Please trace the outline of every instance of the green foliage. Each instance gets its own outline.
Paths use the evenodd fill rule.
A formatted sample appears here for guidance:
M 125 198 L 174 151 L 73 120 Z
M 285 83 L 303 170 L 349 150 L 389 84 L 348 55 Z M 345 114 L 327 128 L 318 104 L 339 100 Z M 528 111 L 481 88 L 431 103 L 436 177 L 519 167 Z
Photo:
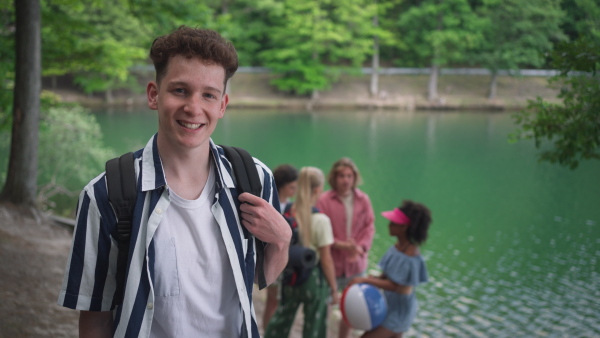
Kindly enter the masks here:
M 483 5 L 477 12 L 487 21 L 483 33 L 485 37 L 480 46 L 473 54 L 472 61 L 485 67 L 495 72 L 500 69 L 512 69 L 516 70 L 522 67 L 540 67 L 546 62 L 545 54 L 552 50 L 553 43 L 566 39 L 559 26 L 565 14 L 561 11 L 558 0 L 533 0 L 524 2 L 519 0 L 484 0 Z
M 77 75 L 77 81 L 87 93 L 119 88 L 126 85 L 130 74 L 129 70 L 135 64 L 145 60 L 147 51 L 144 45 L 150 38 L 144 36 L 140 21 L 123 8 L 126 4 L 124 0 L 113 0 L 109 1 L 88 1 L 83 5 L 67 1 L 60 3 L 47 1 L 43 1 L 42 13 L 43 19 L 42 36 L 43 76 L 52 76 L 73 73 Z
M 444 65 L 452 63 L 459 63 L 468 61 L 468 52 L 479 46 L 483 39 L 482 31 L 486 21 L 475 14 L 467 0 L 449 0 L 445 1 L 425 0 L 416 4 L 406 3 L 401 11 L 397 11 L 397 33 L 404 42 L 400 47 L 406 59 L 401 61 L 416 66 Z
M 10 130 L 12 122 L 12 114 L 14 78 L 15 74 L 14 66 L 15 60 L 15 45 L 14 36 L 15 20 L 14 5 L 3 2 L 0 5 L 0 95 L 0 132 Z
M 545 141 L 554 143 L 552 149 L 541 152 L 539 159 L 566 166 L 572 169 L 577 168 L 581 160 L 600 159 L 600 77 L 597 71 L 600 64 L 600 39 L 595 39 L 583 37 L 573 43 L 560 43 L 552 54 L 555 66 L 562 72 L 551 80 L 563 86 L 558 97 L 563 100 L 562 104 L 555 104 L 546 102 L 539 98 L 529 102 L 528 108 L 514 115 L 515 122 L 521 127 L 511 136 L 511 140 L 524 139 L 534 139 L 536 147 L 540 148 Z M 581 74 L 571 73 L 577 71 L 586 73 Z
M 144 42 L 144 47 L 148 50 L 154 38 L 170 33 L 178 27 L 182 25 L 216 29 L 218 25 L 214 9 L 209 6 L 206 1 L 188 0 L 175 0 L 167 1 L 145 0 L 122 0 L 128 4 L 125 7 L 128 16 L 138 21 L 141 28 L 146 38 Z M 227 23 L 221 23 L 224 27 Z
M 299 94 L 306 94 L 314 90 L 327 89 L 335 79 L 326 69 L 330 69 L 334 73 L 345 67 L 353 68 L 360 67 L 368 55 L 372 53 L 372 37 L 378 33 L 371 21 L 377 12 L 376 5 L 365 0 L 327 0 L 319 2 L 287 0 L 283 1 L 261 0 L 259 5 L 268 13 L 269 19 L 280 29 L 273 29 L 268 32 L 272 47 L 259 53 L 264 65 L 272 69 L 280 77 L 273 82 L 280 90 L 289 91 Z
M 600 38 L 600 24 L 598 20 L 600 17 L 600 3 L 596 0 L 563 0 L 561 3 L 561 8 L 565 11 L 566 16 L 562 26 L 564 33 L 568 35 L 571 40 L 576 40 L 581 36 L 589 36 L 597 38 Z
M 38 200 L 44 209 L 54 207 L 50 199 L 58 195 L 73 195 L 71 188 L 79 189 L 92 177 L 103 170 L 105 161 L 115 156 L 114 151 L 102 146 L 102 135 L 100 127 L 95 118 L 89 111 L 79 106 L 72 106 L 49 104 L 53 107 L 43 110 L 41 115 L 39 141 L 39 166 L 45 170 L 39 170 L 40 174 L 38 178 Z M 46 98 L 41 101 L 53 102 L 53 98 Z

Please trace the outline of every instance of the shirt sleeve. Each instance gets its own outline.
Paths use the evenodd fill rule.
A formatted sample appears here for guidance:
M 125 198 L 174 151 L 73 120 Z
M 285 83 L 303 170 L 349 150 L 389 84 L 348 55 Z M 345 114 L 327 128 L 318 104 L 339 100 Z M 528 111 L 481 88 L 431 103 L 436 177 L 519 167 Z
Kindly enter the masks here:
M 320 248 L 329 245 L 333 244 L 334 240 L 330 219 L 324 214 L 320 213 L 314 213 L 312 219 L 312 242 L 316 248 Z
M 118 250 L 116 243 L 111 235 L 115 228 L 116 219 L 106 196 L 106 187 L 104 179 L 99 179 L 92 185 L 92 181 L 82 192 L 79 197 L 76 222 L 73 234 L 73 240 L 58 301 L 59 305 L 73 309 L 89 311 L 111 311 L 112 303 L 116 285 L 116 265 Z M 105 198 L 105 203 L 97 203 L 97 198 Z
M 371 248 L 375 231 L 375 227 L 374 222 L 375 220 L 374 213 L 370 199 L 367 195 L 363 193 L 364 199 L 364 206 L 366 215 L 364 216 L 364 220 L 363 224 L 360 224 L 360 229 L 355 238 L 357 244 L 361 246 L 367 253 Z
M 394 252 L 394 250 L 389 250 L 380 260 L 379 265 L 387 277 L 394 282 L 401 285 L 410 286 L 415 286 L 428 282 L 428 275 L 425 263 L 421 255 L 412 257 L 402 254 Z

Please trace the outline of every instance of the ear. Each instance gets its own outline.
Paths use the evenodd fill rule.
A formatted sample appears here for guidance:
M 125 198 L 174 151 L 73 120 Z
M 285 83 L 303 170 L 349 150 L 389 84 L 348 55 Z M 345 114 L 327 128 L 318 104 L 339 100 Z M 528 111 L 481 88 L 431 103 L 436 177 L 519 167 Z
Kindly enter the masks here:
M 220 113 L 219 118 L 222 118 L 224 115 L 226 108 L 228 104 L 229 98 L 228 99 L 228 94 L 224 94 L 224 95 L 221 101 Z
M 146 90 L 147 97 L 148 107 L 153 110 L 158 110 L 158 105 L 157 101 L 158 93 L 158 85 L 153 81 L 152 81 L 148 83 Z

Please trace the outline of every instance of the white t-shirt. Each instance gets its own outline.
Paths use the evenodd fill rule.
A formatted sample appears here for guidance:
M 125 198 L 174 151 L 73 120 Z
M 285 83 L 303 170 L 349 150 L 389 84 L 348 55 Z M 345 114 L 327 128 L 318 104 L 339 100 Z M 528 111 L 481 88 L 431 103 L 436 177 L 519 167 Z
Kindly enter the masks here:
M 355 194 L 351 193 L 350 194 L 344 197 L 340 197 L 345 207 L 346 219 L 346 235 L 347 239 L 352 237 L 352 232 L 353 210 L 353 205 L 354 195 Z
M 318 249 L 325 246 L 333 244 L 334 238 L 332 229 L 331 222 L 328 216 L 322 213 L 312 213 L 311 236 L 311 245 L 308 247 L 315 250 L 318 259 L 320 259 L 319 251 Z
M 150 337 L 154 338 L 173 337 L 239 337 L 242 320 L 242 315 L 233 274 L 219 227 L 211 211 L 211 205 L 214 197 L 215 169 L 211 163 L 210 174 L 200 197 L 195 200 L 185 200 L 170 190 L 171 204 L 154 234 L 155 256 L 154 282 L 155 296 L 154 313 Z

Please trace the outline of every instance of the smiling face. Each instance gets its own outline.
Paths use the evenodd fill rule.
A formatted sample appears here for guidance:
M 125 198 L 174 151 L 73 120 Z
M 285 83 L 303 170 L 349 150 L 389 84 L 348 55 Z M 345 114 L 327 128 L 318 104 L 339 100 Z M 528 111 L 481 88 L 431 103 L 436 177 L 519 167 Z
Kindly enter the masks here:
M 225 69 L 221 66 L 216 64 L 208 64 L 197 58 L 189 59 L 180 55 L 175 55 L 169 61 L 166 72 L 160 83 L 150 82 L 147 87 L 148 108 L 158 111 L 159 124 L 158 131 L 158 141 L 159 151 L 177 152 L 198 150 L 208 152 L 209 144 L 208 140 L 216 127 L 218 120 L 223 117 L 228 101 L 228 96 L 224 92 Z

